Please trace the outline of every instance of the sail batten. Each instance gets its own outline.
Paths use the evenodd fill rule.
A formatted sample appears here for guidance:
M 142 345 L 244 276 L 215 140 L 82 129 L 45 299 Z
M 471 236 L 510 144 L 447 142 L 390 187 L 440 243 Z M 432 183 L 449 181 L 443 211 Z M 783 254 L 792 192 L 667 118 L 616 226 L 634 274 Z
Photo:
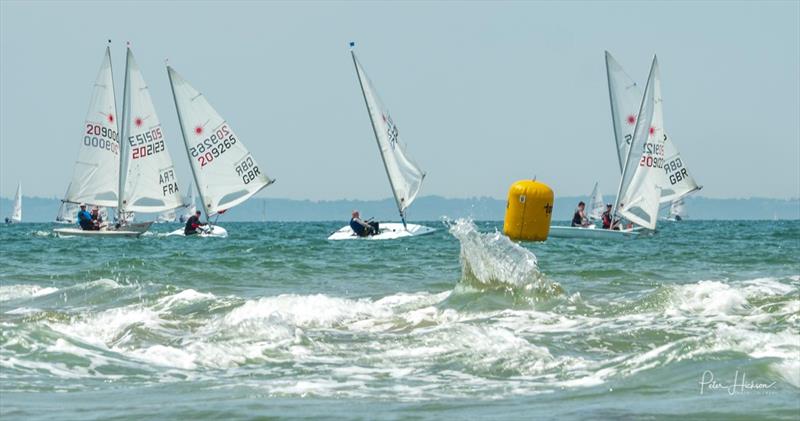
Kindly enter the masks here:
M 401 218 L 405 223 L 405 211 L 414 201 L 420 190 L 425 174 L 413 160 L 407 155 L 405 143 L 400 140 L 399 131 L 387 109 L 383 104 L 372 83 L 352 50 L 351 54 L 368 113 L 379 150 L 390 185 Z

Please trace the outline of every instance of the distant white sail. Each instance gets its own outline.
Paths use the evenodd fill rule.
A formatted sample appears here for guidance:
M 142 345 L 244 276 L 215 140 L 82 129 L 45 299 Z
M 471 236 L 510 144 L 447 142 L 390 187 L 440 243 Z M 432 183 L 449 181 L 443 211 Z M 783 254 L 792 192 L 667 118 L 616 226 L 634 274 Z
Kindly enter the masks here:
M 679 221 L 688 217 L 683 199 L 681 199 L 671 203 L 668 219 L 671 220 L 677 220 Z
M 638 117 L 638 109 L 642 96 L 641 92 L 637 85 L 607 50 L 605 55 L 613 123 L 618 156 L 621 170 L 630 144 Z M 669 203 L 700 188 L 691 175 L 676 146 L 665 130 L 664 139 L 664 162 L 663 169 L 666 175 L 661 195 L 660 204 Z
M 194 215 L 196 212 L 196 198 L 194 189 L 192 184 L 190 184 L 188 194 L 188 205 L 184 214 L 190 216 Z
M 125 114 L 122 121 L 123 141 L 121 145 L 122 152 L 127 157 L 122 162 L 123 187 L 122 194 L 124 212 L 140 212 L 153 213 L 169 211 L 184 205 L 178 186 L 173 162 L 167 147 L 164 133 L 152 102 L 148 87 L 129 47 L 127 48 L 125 90 L 123 110 Z
M 10 219 L 15 222 L 21 222 L 22 218 L 22 202 L 21 183 L 19 183 L 16 192 L 14 199 L 14 205 Z
M 403 219 L 405 215 L 405 211 L 412 203 L 420 190 L 425 174 L 413 161 L 407 154 L 405 144 L 399 139 L 399 132 L 388 111 L 381 101 L 371 82 L 356 57 L 353 51 L 351 51 L 352 56 L 374 131 L 376 139 L 398 208 Z
M 177 218 L 177 214 L 176 214 L 175 210 L 169 210 L 159 214 L 156 219 L 157 224 L 158 223 L 164 223 L 175 222 Z
M 590 220 L 601 220 L 606 207 L 603 201 L 602 194 L 598 190 L 598 182 L 596 182 L 590 196 L 589 201 L 587 208 L 587 215 Z
M 68 202 L 77 203 L 83 202 L 94 205 L 116 207 L 118 200 L 119 150 L 116 108 L 110 54 L 110 50 L 107 46 L 104 58 L 93 88 L 90 104 L 83 130 L 79 153 L 73 172 L 72 180 L 64 200 Z
M 656 228 L 661 188 L 664 182 L 664 172 L 662 168 L 664 160 L 664 137 L 660 82 L 657 58 L 654 57 L 641 106 L 637 114 L 639 118 L 636 124 L 633 139 L 626 158 L 616 209 L 616 213 L 620 214 L 637 225 L 652 230 Z
M 203 95 L 194 88 L 169 66 L 167 68 L 187 152 L 197 187 L 207 216 L 224 211 L 243 202 L 273 182 L 263 171 L 227 122 L 216 112 Z

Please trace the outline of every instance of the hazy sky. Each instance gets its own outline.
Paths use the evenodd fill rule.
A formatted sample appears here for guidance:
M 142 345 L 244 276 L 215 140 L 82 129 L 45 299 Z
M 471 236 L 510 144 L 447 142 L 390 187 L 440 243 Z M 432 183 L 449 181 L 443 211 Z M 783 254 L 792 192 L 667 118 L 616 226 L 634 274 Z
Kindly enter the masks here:
M 800 191 L 800 2 L 501 2 L 437 3 L 409 2 L 171 2 L 0 2 L 0 195 L 10 197 L 21 179 L 25 195 L 62 196 L 72 174 L 90 94 L 107 39 L 111 39 L 117 93 L 121 95 L 125 42 L 129 40 L 154 99 L 182 185 L 191 181 L 163 59 L 205 95 L 276 182 L 259 196 L 305 199 L 382 198 L 391 196 L 346 44 L 357 41 L 357 54 L 395 120 L 412 156 L 428 174 L 421 195 L 504 197 L 512 181 L 535 176 L 550 185 L 558 196 L 588 194 L 597 179 L 605 195 L 615 193 L 619 177 L 614 147 L 603 53 L 607 49 L 642 86 L 653 54 L 657 52 L 661 67 L 665 125 L 703 190 L 700 195 L 712 197 L 798 197 Z

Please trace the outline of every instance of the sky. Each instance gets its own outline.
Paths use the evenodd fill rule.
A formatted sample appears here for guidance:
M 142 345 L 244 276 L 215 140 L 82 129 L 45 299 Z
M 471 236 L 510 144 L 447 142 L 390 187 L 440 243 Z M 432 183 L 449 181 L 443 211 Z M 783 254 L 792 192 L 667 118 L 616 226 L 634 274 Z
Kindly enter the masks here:
M 478 196 L 504 197 L 513 181 L 534 177 L 552 187 L 557 196 L 587 195 L 597 180 L 606 196 L 615 194 L 619 180 L 603 54 L 608 50 L 643 87 L 653 54 L 658 55 L 661 72 L 665 126 L 703 190 L 698 194 L 712 198 L 800 197 L 800 2 L 340 2 L 80 2 L 0 1 L 0 196 L 11 197 L 21 180 L 25 195 L 59 197 L 66 191 L 77 155 L 91 90 L 108 39 L 112 39 L 112 59 L 118 96 L 122 91 L 125 45 L 128 40 L 149 86 L 182 186 L 191 180 L 164 63 L 165 59 L 211 102 L 276 183 L 259 193 L 259 197 L 323 200 L 387 198 L 391 196 L 347 45 L 356 41 L 356 54 L 389 110 L 412 157 L 428 174 L 420 194 L 462 198 Z

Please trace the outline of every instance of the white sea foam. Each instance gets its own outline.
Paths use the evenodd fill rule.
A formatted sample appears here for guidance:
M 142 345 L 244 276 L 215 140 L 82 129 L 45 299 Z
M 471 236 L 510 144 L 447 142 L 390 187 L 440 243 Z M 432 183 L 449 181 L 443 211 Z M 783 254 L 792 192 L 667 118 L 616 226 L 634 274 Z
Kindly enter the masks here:
M 57 292 L 59 288 L 51 287 L 43 287 L 35 285 L 18 284 L 20 285 L 6 285 L 0 286 L 0 301 L 6 301 L 24 298 L 37 297 L 51 294 Z

